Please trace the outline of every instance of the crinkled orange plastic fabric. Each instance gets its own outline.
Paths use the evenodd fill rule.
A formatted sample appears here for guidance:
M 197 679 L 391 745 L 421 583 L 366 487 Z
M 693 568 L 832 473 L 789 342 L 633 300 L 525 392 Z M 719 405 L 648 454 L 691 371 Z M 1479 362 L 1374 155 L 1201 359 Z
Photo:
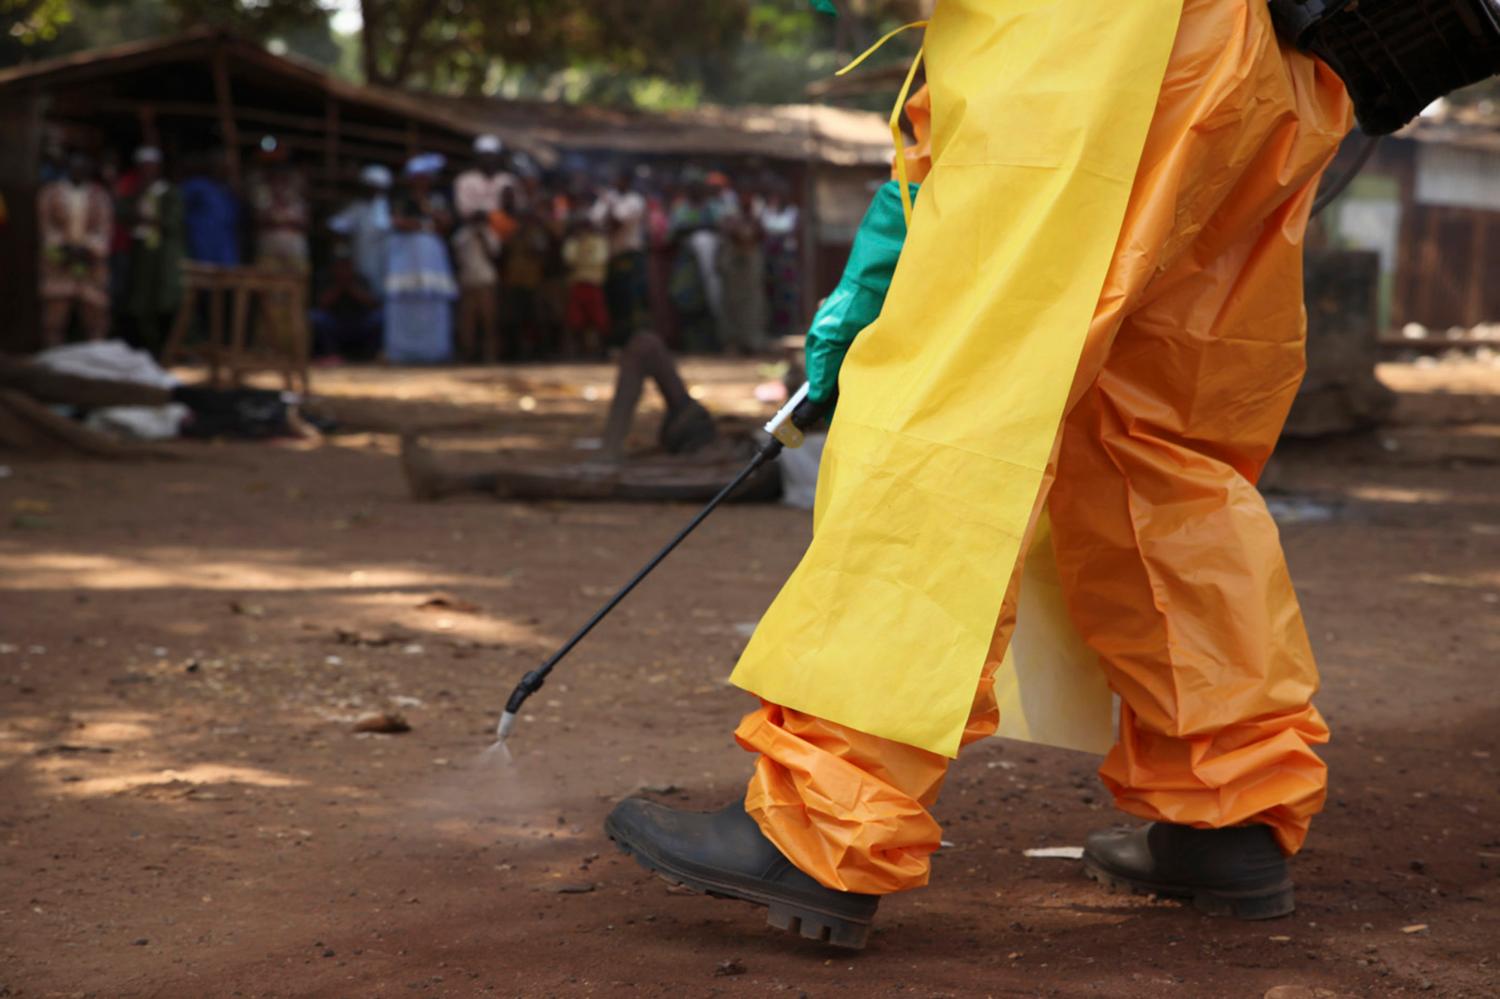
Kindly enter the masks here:
M 921 184 L 926 178 L 931 168 L 932 145 L 931 130 L 931 93 L 924 85 L 905 104 L 905 115 L 911 126 L 915 142 L 899 152 L 907 161 L 907 179 L 909 183 Z M 892 179 L 899 179 L 898 173 L 893 164 Z
M 1327 771 L 1311 748 L 1328 740 L 1326 725 L 1310 703 L 1318 677 L 1274 525 L 1254 484 L 1278 437 L 1303 371 L 1301 241 L 1318 178 L 1350 125 L 1350 109 L 1341 85 L 1326 67 L 1278 45 L 1261 0 L 1187 0 L 1112 265 L 1097 307 L 1043 488 L 1070 613 L 1122 699 L 1120 739 L 1100 770 L 1120 809 L 1145 818 L 1215 828 L 1251 822 L 1268 824 L 1287 853 L 1297 851 L 1324 799 Z M 736 738 L 760 756 L 745 802 L 766 833 L 801 868 L 831 887 L 880 894 L 923 885 L 940 833 L 929 812 L 948 762 L 943 756 L 765 703 L 741 723 Z M 964 742 L 995 730 L 988 681 L 1013 625 L 1014 582 L 1004 604 Z
M 932 157 L 880 315 L 853 341 L 839 372 L 840 406 L 822 456 L 810 546 L 757 627 L 730 680 L 767 700 L 948 756 L 957 754 L 976 682 L 1046 469 L 1124 217 L 1175 37 L 1182 0 L 1139 0 L 1123 6 L 1085 0 L 941 0 L 922 38 L 932 99 Z

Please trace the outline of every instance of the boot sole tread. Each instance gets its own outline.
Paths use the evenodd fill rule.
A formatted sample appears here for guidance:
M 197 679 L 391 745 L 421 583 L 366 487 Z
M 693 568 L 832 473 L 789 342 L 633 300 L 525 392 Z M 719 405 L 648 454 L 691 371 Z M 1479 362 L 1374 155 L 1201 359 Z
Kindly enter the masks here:
M 1289 881 L 1270 888 L 1245 891 L 1222 890 L 1191 886 L 1160 884 L 1129 877 L 1113 872 L 1085 855 L 1084 860 L 1084 874 L 1111 891 L 1127 891 L 1134 894 L 1189 900 L 1200 911 L 1212 916 L 1226 916 L 1249 921 L 1272 919 L 1290 915 L 1295 909 L 1294 889 Z
M 836 915 L 743 886 L 713 881 L 694 874 L 689 874 L 638 848 L 616 828 L 606 822 L 606 833 L 619 850 L 630 856 L 642 867 L 670 884 L 712 897 L 746 902 L 768 908 L 767 923 L 774 928 L 800 934 L 803 938 L 824 942 L 844 949 L 861 950 L 866 947 L 872 924 Z

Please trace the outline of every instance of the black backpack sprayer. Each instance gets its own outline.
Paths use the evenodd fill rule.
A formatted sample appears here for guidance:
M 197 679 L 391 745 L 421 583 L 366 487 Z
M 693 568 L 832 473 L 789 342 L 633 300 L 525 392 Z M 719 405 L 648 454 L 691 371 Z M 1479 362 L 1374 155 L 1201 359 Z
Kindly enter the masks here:
M 1500 0 L 1268 0 L 1273 23 L 1282 40 L 1321 59 L 1341 78 L 1351 99 L 1366 142 L 1340 176 L 1325 184 L 1311 211 L 1314 218 L 1342 194 L 1370 160 L 1382 137 L 1400 130 L 1437 99 L 1500 73 Z
M 1270 11 L 1278 32 L 1287 42 L 1320 58 L 1341 77 L 1350 95 L 1362 130 L 1373 137 L 1398 131 L 1438 98 L 1500 73 L 1500 0 L 1270 0 Z
M 831 403 L 815 403 L 808 398 L 809 385 L 804 384 L 763 428 L 769 436 L 746 466 L 721 490 L 575 633 L 541 665 L 525 674 L 510 695 L 496 728 L 496 741 L 491 750 L 506 754 L 505 743 L 515 726 L 524 703 L 541 688 L 554 668 L 712 513 L 764 466 L 775 459 L 786 448 L 798 448 L 803 443 L 805 430 L 817 423 L 827 411 Z

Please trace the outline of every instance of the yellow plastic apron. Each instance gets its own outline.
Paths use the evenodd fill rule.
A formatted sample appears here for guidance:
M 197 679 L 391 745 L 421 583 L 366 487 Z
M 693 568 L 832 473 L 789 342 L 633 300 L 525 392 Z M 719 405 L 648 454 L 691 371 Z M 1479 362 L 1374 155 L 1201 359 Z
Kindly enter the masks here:
M 907 240 L 880 318 L 857 338 L 841 369 L 839 410 L 824 454 L 810 548 L 763 619 L 731 679 L 766 699 L 855 729 L 954 756 L 1115 245 L 1181 12 L 1181 0 L 1143 0 L 1117 5 L 1088 0 L 941 0 L 926 30 L 925 47 L 932 104 L 933 167 L 920 191 Z

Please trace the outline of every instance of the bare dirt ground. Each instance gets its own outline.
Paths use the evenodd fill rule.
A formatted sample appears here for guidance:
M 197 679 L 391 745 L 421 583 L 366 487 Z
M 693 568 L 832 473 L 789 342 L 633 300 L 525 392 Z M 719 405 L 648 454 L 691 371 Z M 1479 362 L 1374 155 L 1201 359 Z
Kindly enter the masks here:
M 739 793 L 749 761 L 728 736 L 749 699 L 724 682 L 752 624 L 807 543 L 808 515 L 775 506 L 724 509 L 586 643 L 530 706 L 510 769 L 481 757 L 504 694 L 690 514 L 683 506 L 504 504 L 477 498 L 424 507 L 406 499 L 386 431 L 407 422 L 471 426 L 451 447 L 473 462 L 482 450 L 563 445 L 597 433 L 608 384 L 604 368 L 408 373 L 336 370 L 318 383 L 374 431 L 336 435 L 321 443 L 173 445 L 183 460 L 127 464 L 0 459 L 0 791 L 0 996 L 194 997 L 570 995 L 1129 996 L 1495 996 L 1500 977 L 1500 367 L 1467 363 L 1386 367 L 1381 375 L 1403 394 L 1397 424 L 1377 435 L 1283 449 L 1273 483 L 1296 500 L 1283 532 L 1326 681 L 1320 702 L 1335 728 L 1330 804 L 1297 864 L 1297 915 L 1262 925 L 1215 921 L 1172 903 L 1104 894 L 1069 861 L 1025 859 L 1023 848 L 1073 844 L 1114 817 L 1088 757 L 992 739 L 961 759 L 938 810 L 949 838 L 930 888 L 886 901 L 869 951 L 836 953 L 766 929 L 761 910 L 673 892 L 608 847 L 600 822 L 613 801 L 640 788 L 682 804 L 715 807 Z M 753 366 L 695 364 L 689 374 L 718 410 L 756 413 Z M 390 707 L 411 722 L 406 735 L 355 734 L 357 718 Z

